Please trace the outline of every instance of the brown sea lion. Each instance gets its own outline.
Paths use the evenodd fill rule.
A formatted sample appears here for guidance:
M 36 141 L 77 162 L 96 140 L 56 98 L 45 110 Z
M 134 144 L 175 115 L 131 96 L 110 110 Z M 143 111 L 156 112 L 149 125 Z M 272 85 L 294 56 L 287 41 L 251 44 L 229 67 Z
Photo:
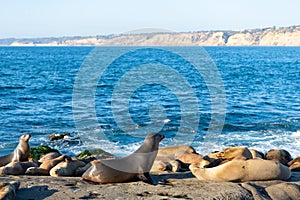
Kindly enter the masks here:
M 58 152 L 50 152 L 46 154 L 41 157 L 38 161 L 42 163 L 46 161 L 47 160 L 52 160 L 62 155 Z
M 16 195 L 16 191 L 17 191 L 20 185 L 20 182 L 18 181 L 13 181 L 9 182 L 0 182 L 0 199 L 3 200 L 11 200 L 15 199 Z
M 181 162 L 177 160 L 171 159 L 169 157 L 165 156 L 157 156 L 156 159 L 155 159 L 151 169 L 150 172 L 154 172 L 169 171 L 175 172 L 182 171 L 182 169 Z
M 202 159 L 204 158 L 200 155 L 195 153 L 181 152 L 177 152 L 175 155 L 175 159 L 179 160 L 184 163 L 187 164 L 192 164 L 196 165 L 200 167 L 205 167 L 211 164 L 210 163 L 208 160 Z
M 254 149 L 249 149 L 250 153 L 251 151 L 252 157 L 253 158 L 259 158 L 264 159 L 264 154 L 261 152 Z
M 99 183 L 112 183 L 129 182 L 142 180 L 143 181 L 151 184 L 155 184 L 149 174 L 150 170 L 157 155 L 159 143 L 164 137 L 163 135 L 156 133 L 157 134 L 151 133 L 146 136 L 143 144 L 132 154 L 126 157 L 107 160 L 103 160 L 91 166 L 82 176 L 83 179 Z
M 169 146 L 161 148 L 159 148 L 157 156 L 170 156 L 168 157 L 173 158 L 176 152 L 183 152 L 192 153 L 196 153 L 195 149 L 191 146 L 187 145 L 179 145 L 177 146 Z
M 59 176 L 71 176 L 75 175 L 76 168 L 77 169 L 81 167 L 84 167 L 86 164 L 82 161 L 78 160 L 74 158 L 66 158 L 65 160 L 59 163 L 50 170 L 50 176 L 58 177 Z
M 25 174 L 32 175 L 49 175 L 50 170 L 59 163 L 65 160 L 65 159 L 69 157 L 65 155 L 62 155 L 58 157 L 51 160 L 44 160 L 44 162 L 38 167 L 31 167 L 26 170 Z
M 28 161 L 28 159 L 30 151 L 30 147 L 28 143 L 29 140 L 31 136 L 28 134 L 24 135 L 22 135 L 19 140 L 19 143 L 13 152 L 13 153 L 10 154 L 5 156 L 0 157 L 0 167 L 3 166 L 4 166 L 11 162 L 19 162 Z
M 82 176 L 83 173 L 89 168 L 93 165 L 97 163 L 98 162 L 100 162 L 100 160 L 96 160 L 98 159 L 94 160 L 93 160 L 88 163 L 86 163 L 86 165 L 82 167 L 78 167 L 75 171 L 74 174 L 76 176 Z
M 37 167 L 38 165 L 38 163 L 36 162 L 12 162 L 8 164 L 7 165 L 0 168 L 0 174 L 3 175 L 24 175 L 27 169 L 31 167 Z
M 288 163 L 293 160 L 289 152 L 283 149 L 273 149 L 269 150 L 266 154 L 265 157 L 267 160 L 271 160 L 279 162 L 283 164 L 284 165 L 288 166 Z
M 298 157 L 288 163 L 289 168 L 293 171 L 300 171 L 300 157 Z
M 195 176 L 200 180 L 204 181 L 227 182 L 227 181 L 234 182 L 255 181 L 278 180 L 288 180 L 291 175 L 291 170 L 287 167 L 277 162 L 268 160 L 256 159 L 250 159 L 248 160 L 233 160 L 219 166 L 211 168 L 200 168 L 194 165 L 190 165 L 190 169 Z
M 150 171 L 152 173 L 156 173 L 166 171 L 172 171 L 172 167 L 170 163 L 168 162 L 164 162 L 160 160 L 155 160 L 153 163 L 152 167 Z
M 229 147 L 231 148 L 226 148 L 220 151 L 206 155 L 204 158 L 204 159 L 209 161 L 212 163 L 213 161 L 211 160 L 214 160 L 220 164 L 223 164 L 229 161 L 237 159 L 247 160 L 248 159 L 252 159 L 252 155 L 250 151 L 247 147 Z M 221 163 L 220 161 L 221 158 Z

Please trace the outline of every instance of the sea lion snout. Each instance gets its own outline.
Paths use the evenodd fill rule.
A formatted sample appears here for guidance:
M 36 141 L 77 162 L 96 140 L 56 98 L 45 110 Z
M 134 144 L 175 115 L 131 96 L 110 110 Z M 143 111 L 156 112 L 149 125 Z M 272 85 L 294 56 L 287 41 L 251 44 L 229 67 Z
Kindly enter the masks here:
M 25 134 L 21 136 L 20 139 L 21 140 L 25 140 L 23 141 L 28 142 L 31 137 L 31 135 L 29 134 Z
M 159 134 L 160 136 L 160 141 L 161 141 L 166 137 L 162 134 Z
M 150 138 L 154 139 L 155 137 L 155 140 L 159 139 L 159 141 L 160 141 L 166 137 L 162 134 L 158 133 L 148 133 L 146 137 L 146 139 L 150 139 Z

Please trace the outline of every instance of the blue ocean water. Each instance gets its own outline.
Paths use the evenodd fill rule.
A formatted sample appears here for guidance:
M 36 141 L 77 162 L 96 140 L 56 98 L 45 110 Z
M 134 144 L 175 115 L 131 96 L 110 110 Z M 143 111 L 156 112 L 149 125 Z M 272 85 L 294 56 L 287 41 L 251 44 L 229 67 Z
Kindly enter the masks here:
M 123 59 L 115 60 L 108 68 L 96 84 L 94 97 L 95 105 L 91 105 L 88 101 L 83 103 L 78 116 L 80 123 L 84 124 L 84 129 L 79 131 L 74 118 L 74 85 L 76 81 L 84 63 L 94 50 L 94 47 L 0 47 L 0 141 L 0 156 L 12 151 L 18 142 L 18 138 L 21 134 L 29 133 L 33 136 L 29 144 L 34 147 L 43 144 L 49 145 L 69 154 L 76 154 L 86 148 L 101 148 L 118 155 L 125 155 L 135 150 L 141 143 L 146 133 L 138 135 L 131 135 L 130 133 L 146 127 L 151 123 L 151 107 L 158 104 L 164 108 L 166 118 L 159 122 L 164 124 L 161 131 L 166 137 L 161 146 L 191 143 L 199 152 L 203 154 L 226 147 L 240 145 L 252 147 L 265 152 L 272 148 L 284 148 L 290 151 L 294 157 L 299 155 L 300 133 L 300 47 L 208 47 L 204 48 L 216 66 L 221 76 L 226 96 L 226 114 L 222 132 L 206 140 L 209 125 L 213 119 L 212 95 L 203 77 L 183 60 L 174 59 L 174 54 L 163 54 L 156 48 L 146 48 L 143 54 L 132 54 L 129 60 Z M 190 102 L 191 106 L 195 101 L 185 94 L 174 94 L 173 90 L 165 85 L 154 83 L 148 83 L 137 87 L 128 100 L 128 111 L 134 126 L 124 123 L 129 128 L 129 132 L 124 131 L 117 122 L 116 115 L 124 115 L 127 111 L 122 104 L 116 104 L 114 113 L 111 108 L 113 92 L 120 79 L 127 73 L 131 71 L 133 75 L 129 81 L 134 82 L 137 78 L 132 71 L 132 64 L 141 65 L 147 63 L 157 63 L 161 61 L 170 64 L 187 80 L 196 96 L 199 108 L 200 121 L 187 120 L 179 133 L 178 132 L 183 121 L 182 116 L 195 113 L 184 113 L 182 102 L 177 97 L 181 95 L 184 102 Z M 131 50 L 126 47 L 98 47 L 107 57 L 101 58 L 103 62 L 116 52 Z M 72 137 L 63 141 L 49 142 L 48 138 L 49 134 L 69 132 Z M 201 47 L 174 47 L 175 51 L 179 49 L 192 57 L 197 57 Z M 95 127 L 89 123 L 91 117 L 89 112 L 84 111 L 93 108 L 96 115 L 96 120 L 99 126 Z M 82 141 L 82 134 L 92 137 L 89 142 Z M 89 98 L 88 90 L 82 93 L 82 100 Z M 183 85 L 182 80 L 172 79 L 178 86 Z M 127 84 L 122 84 L 124 92 L 131 90 Z M 199 128 L 196 132 L 189 127 L 196 124 Z M 164 75 L 152 72 L 155 77 Z M 105 137 L 97 137 L 100 131 Z M 192 135 L 193 141 L 186 139 Z

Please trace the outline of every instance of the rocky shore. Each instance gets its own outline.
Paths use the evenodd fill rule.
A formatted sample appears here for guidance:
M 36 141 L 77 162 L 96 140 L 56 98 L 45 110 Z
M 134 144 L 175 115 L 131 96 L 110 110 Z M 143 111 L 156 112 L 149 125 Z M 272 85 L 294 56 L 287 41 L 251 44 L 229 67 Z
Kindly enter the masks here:
M 20 181 L 20 186 L 16 193 L 16 200 L 41 199 L 53 200 L 62 199 L 156 199 L 231 199 L 252 199 L 256 200 L 279 199 L 299 199 L 300 195 L 300 172 L 293 172 L 291 179 L 287 182 L 278 180 L 270 181 L 253 181 L 241 183 L 223 182 L 224 183 L 206 182 L 200 181 L 193 176 L 191 172 L 181 172 L 177 173 L 169 173 L 153 174 L 152 177 L 160 183 L 155 186 L 140 182 L 125 183 L 105 184 L 95 184 L 84 181 L 79 177 L 62 177 L 40 176 L 6 176 L 0 178 L 0 182 L 11 181 Z
M 102 150 L 90 151 L 86 150 L 76 157 L 70 157 L 66 155 L 62 155 L 56 150 L 45 146 L 29 149 L 30 134 L 21 136 L 18 145 L 12 154 L 0 157 L 1 164 L 0 171 L 0 199 L 37 199 L 126 199 L 252 199 L 256 200 L 279 199 L 300 199 L 300 157 L 293 159 L 287 150 L 281 149 L 271 149 L 265 154 L 251 148 L 243 147 L 231 147 L 203 156 L 197 153 L 193 147 L 186 145 L 158 148 L 158 144 L 164 137 L 159 134 L 149 133 L 145 139 L 144 143 L 132 156 L 124 159 L 117 159 L 110 154 Z M 131 180 L 121 180 L 99 182 L 94 179 L 90 182 L 83 174 L 100 162 L 103 166 L 110 160 L 126 166 L 126 160 L 130 157 L 134 162 L 127 163 L 127 170 L 140 163 L 144 170 L 150 169 L 148 165 L 152 166 L 150 173 L 151 184 L 143 179 L 143 181 Z M 157 152 L 152 161 L 143 158 L 153 154 L 144 154 L 143 157 L 138 156 L 139 151 L 145 152 L 150 147 L 149 144 L 154 145 Z M 108 173 L 116 173 L 120 176 L 126 177 L 129 173 L 133 174 L 137 172 L 117 172 L 110 168 L 97 168 L 97 172 L 101 171 L 103 178 L 103 169 Z M 194 166 L 199 167 L 200 173 L 196 172 Z M 109 174 L 108 179 L 115 177 Z M 92 177 L 98 176 L 93 172 Z M 56 139 L 63 139 L 62 136 Z M 141 174 L 136 174 L 139 178 Z

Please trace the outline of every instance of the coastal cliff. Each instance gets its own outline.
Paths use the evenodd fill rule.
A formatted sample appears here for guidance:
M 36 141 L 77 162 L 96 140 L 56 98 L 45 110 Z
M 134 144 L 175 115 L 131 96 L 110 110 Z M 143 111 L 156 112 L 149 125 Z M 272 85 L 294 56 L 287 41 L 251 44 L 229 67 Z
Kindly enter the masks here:
M 283 27 L 279 28 L 273 27 L 261 29 L 251 29 L 240 31 L 201 31 L 197 32 L 171 33 L 167 32 L 161 33 L 150 33 L 130 34 L 126 34 L 102 36 L 78 37 L 45 38 L 27 39 L 16 39 L 12 38 L 8 39 L 0 39 L 0 45 L 5 46 L 300 46 L 300 25 L 298 26 Z

